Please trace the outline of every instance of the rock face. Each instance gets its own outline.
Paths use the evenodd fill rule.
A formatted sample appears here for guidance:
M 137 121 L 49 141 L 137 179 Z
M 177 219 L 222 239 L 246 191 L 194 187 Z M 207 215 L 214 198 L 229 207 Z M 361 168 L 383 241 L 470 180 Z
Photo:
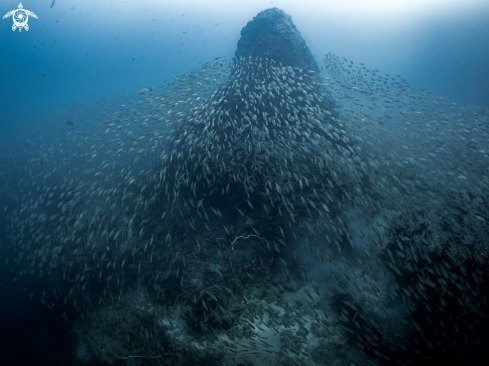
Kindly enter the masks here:
M 281 10 L 277 8 L 273 8 L 262 11 L 249 22 L 242 30 L 235 57 L 266 57 L 281 63 L 285 66 L 297 67 L 301 69 L 308 69 L 319 72 L 318 66 L 300 33 L 292 21 L 291 17 Z

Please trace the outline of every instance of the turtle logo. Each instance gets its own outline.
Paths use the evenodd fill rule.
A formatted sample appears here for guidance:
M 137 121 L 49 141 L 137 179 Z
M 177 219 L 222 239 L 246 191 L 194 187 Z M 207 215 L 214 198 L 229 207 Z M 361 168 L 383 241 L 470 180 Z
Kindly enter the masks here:
M 3 18 L 4 19 L 8 17 L 12 16 L 13 20 L 12 30 L 15 31 L 18 27 L 19 33 L 23 27 L 26 31 L 28 31 L 29 27 L 27 23 L 28 21 L 29 15 L 37 19 L 38 17 L 33 12 L 26 10 L 23 9 L 23 5 L 19 2 L 18 8 L 11 11 L 4 15 Z

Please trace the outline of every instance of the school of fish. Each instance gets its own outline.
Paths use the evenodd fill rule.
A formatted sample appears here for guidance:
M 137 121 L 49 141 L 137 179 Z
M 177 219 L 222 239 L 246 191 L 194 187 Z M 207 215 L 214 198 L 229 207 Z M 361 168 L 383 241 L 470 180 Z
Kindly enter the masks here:
M 19 148 L 1 153 L 0 188 L 9 203 L 4 210 L 9 219 L 7 243 L 2 243 L 2 262 L 21 266 L 20 274 L 39 284 L 30 296 L 77 328 L 79 346 L 98 361 L 171 365 L 261 364 L 282 365 L 379 365 L 464 360 L 470 350 L 477 350 L 488 340 L 488 282 L 489 112 L 481 108 L 459 106 L 427 91 L 413 88 L 400 76 L 385 75 L 328 53 L 321 72 L 291 67 L 261 56 L 207 63 L 146 96 L 130 99 L 115 97 L 98 104 L 83 104 L 45 119 L 75 121 L 52 136 L 37 131 Z

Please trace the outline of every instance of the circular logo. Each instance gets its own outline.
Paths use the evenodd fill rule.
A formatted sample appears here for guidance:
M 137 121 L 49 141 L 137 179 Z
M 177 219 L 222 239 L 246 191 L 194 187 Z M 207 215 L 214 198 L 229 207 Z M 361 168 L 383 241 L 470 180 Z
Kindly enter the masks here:
M 13 15 L 13 21 L 16 27 L 21 28 L 25 26 L 27 24 L 28 20 L 28 16 L 27 12 L 23 9 L 16 9 Z

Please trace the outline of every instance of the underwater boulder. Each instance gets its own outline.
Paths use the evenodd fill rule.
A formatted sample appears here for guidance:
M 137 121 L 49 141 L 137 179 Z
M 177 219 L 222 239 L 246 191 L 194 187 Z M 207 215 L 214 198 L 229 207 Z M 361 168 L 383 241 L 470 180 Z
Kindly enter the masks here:
M 262 11 L 258 14 L 242 29 L 240 38 L 235 55 L 236 58 L 243 57 L 267 57 L 288 66 L 312 70 L 318 72 L 319 68 L 306 43 L 294 24 L 290 15 L 277 8 L 273 8 Z

